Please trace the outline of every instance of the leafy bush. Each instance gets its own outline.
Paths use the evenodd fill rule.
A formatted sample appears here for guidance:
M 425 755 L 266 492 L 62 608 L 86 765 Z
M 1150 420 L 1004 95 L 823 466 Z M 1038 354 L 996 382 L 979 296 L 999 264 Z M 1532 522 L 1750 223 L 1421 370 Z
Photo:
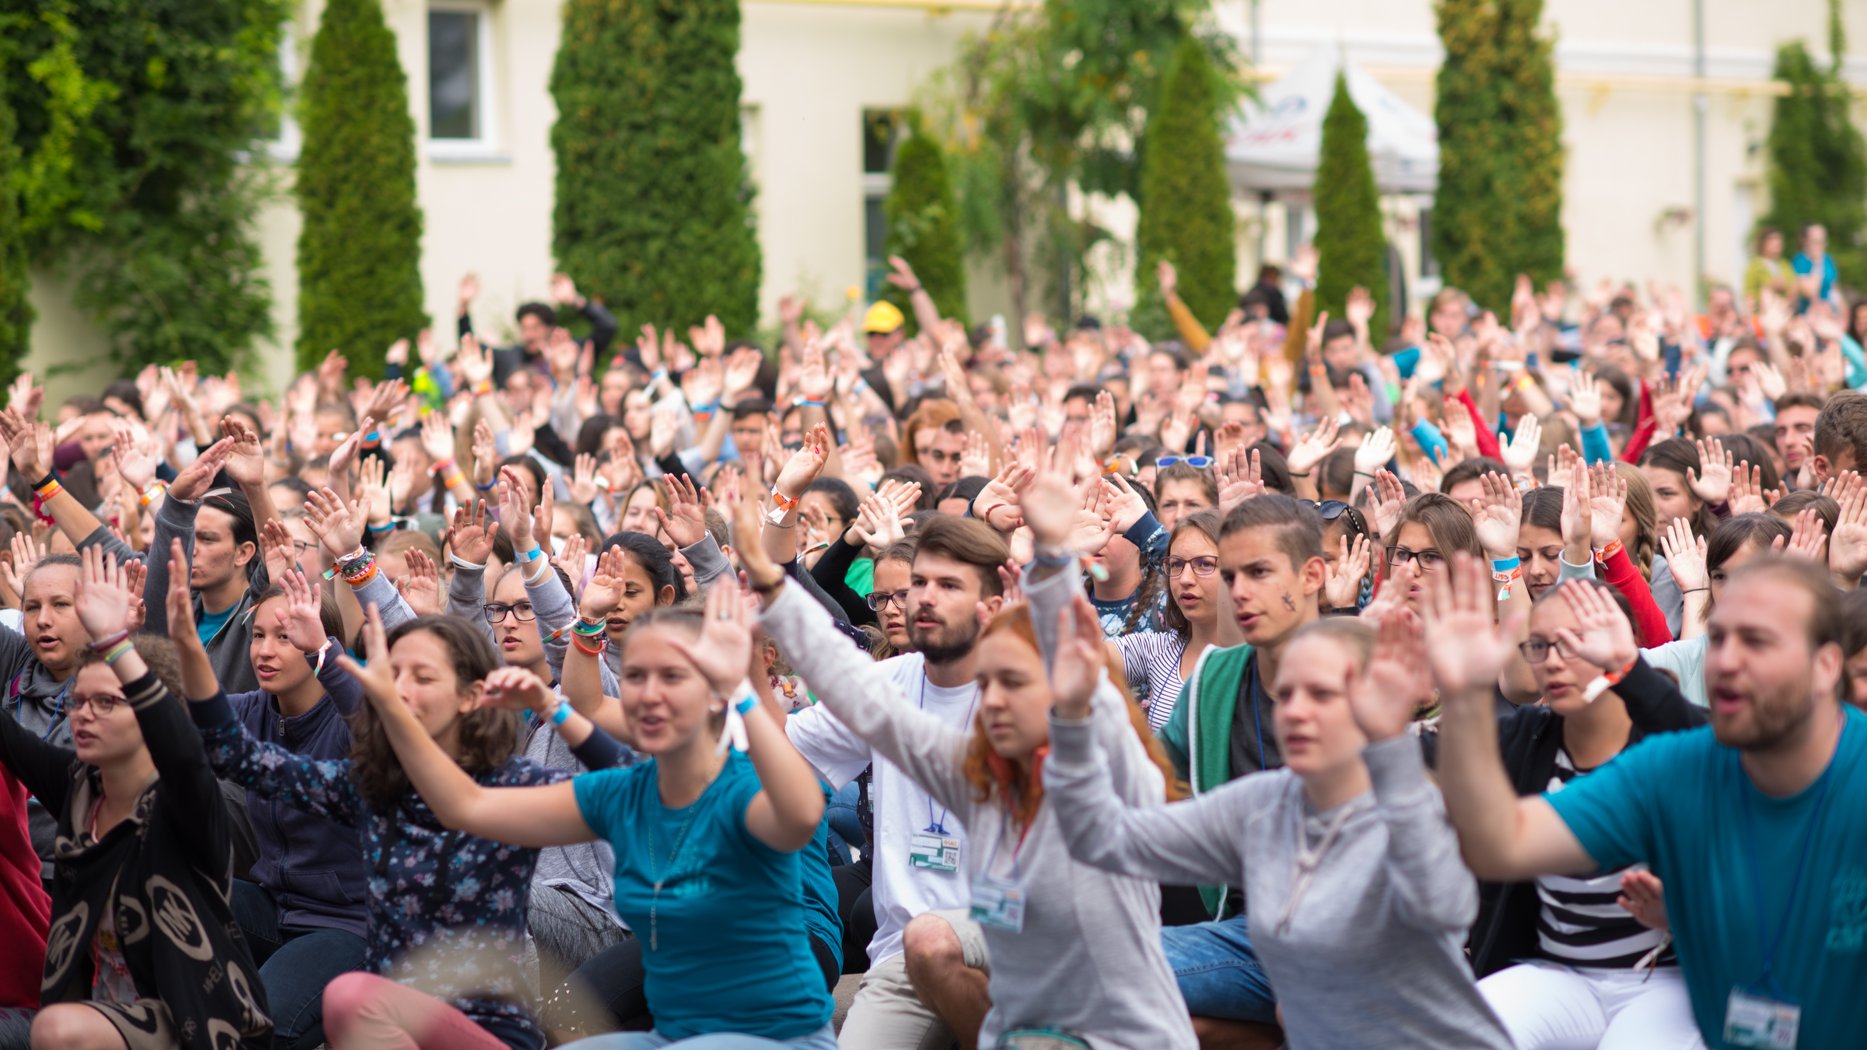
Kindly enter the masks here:
M 1161 101 L 1148 123 L 1141 172 L 1141 206 L 1137 232 L 1139 259 L 1136 279 L 1138 294 L 1133 324 L 1137 330 L 1157 338 L 1172 332 L 1155 278 L 1156 263 L 1164 258 L 1174 263 L 1179 275 L 1179 295 L 1188 308 L 1208 325 L 1216 325 L 1236 303 L 1235 217 L 1232 209 L 1221 127 L 1229 94 L 1222 91 L 1206 45 L 1188 36 L 1175 48 L 1163 85 Z

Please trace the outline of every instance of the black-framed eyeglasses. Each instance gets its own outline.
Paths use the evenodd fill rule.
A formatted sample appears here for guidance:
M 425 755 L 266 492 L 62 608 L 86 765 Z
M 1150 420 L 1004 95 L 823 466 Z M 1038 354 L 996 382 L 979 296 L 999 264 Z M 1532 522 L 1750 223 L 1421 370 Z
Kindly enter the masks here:
M 1204 556 L 1191 559 L 1169 557 L 1165 564 L 1167 575 L 1171 578 L 1178 578 L 1190 568 L 1196 576 L 1209 577 L 1219 569 L 1219 563 L 1217 557 Z
M 507 603 L 489 602 L 482 607 L 486 620 L 494 625 L 504 620 L 508 614 L 516 616 L 519 622 L 534 622 L 536 615 L 532 602 Z
M 1531 664 L 1539 664 L 1545 661 L 1554 649 L 1562 658 L 1567 659 L 1574 655 L 1567 646 L 1558 641 L 1532 637 L 1518 644 L 1517 648 L 1525 661 Z
M 887 605 L 891 603 L 905 611 L 909 594 L 908 590 L 902 590 L 891 592 L 874 592 L 867 595 L 865 601 L 868 607 L 873 611 L 880 611 Z
M 315 542 L 307 541 L 293 540 L 292 543 L 295 550 L 301 555 L 316 549 L 319 545 Z
M 1212 457 L 1203 455 L 1173 455 L 1157 457 L 1155 464 L 1157 468 L 1162 469 L 1183 463 L 1197 469 L 1206 469 L 1212 467 L 1215 461 Z
M 1417 552 L 1403 546 L 1392 545 L 1385 548 L 1389 563 L 1396 567 L 1412 562 L 1417 562 L 1421 572 L 1426 573 L 1436 572 L 1444 568 L 1447 558 L 1435 548 Z

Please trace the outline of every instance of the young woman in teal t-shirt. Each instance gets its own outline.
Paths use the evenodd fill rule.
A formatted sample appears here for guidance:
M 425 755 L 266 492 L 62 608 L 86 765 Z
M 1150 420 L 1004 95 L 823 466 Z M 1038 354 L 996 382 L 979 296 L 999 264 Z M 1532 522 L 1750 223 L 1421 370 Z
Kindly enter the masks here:
M 691 610 L 660 609 L 634 622 L 624 640 L 621 706 L 631 745 L 649 761 L 580 775 L 572 781 L 535 788 L 485 788 L 463 775 L 421 728 L 395 693 L 374 614 L 367 634 L 369 664 L 355 668 L 411 781 L 445 824 L 496 841 L 535 848 L 605 839 L 615 850 L 616 909 L 645 944 L 646 996 L 657 1026 L 653 1032 L 611 1034 L 574 1044 L 587 1050 L 646 1050 L 675 1043 L 698 1050 L 714 1043 L 833 1050 L 832 1007 L 808 944 L 796 853 L 810 842 L 823 816 L 823 798 L 816 777 L 744 680 L 750 665 L 753 615 L 735 587 L 715 586 L 702 616 Z M 744 753 L 719 746 L 724 720 L 742 720 Z M 579 631 L 574 643 L 585 651 L 603 646 L 604 634 Z M 555 722 L 573 717 L 566 701 L 549 716 Z

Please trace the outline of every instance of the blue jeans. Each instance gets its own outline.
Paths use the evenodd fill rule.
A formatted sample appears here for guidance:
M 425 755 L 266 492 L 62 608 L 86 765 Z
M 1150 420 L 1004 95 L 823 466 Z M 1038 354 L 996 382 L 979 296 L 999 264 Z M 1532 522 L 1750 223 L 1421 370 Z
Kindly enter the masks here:
M 676 1041 L 655 1032 L 612 1033 L 581 1040 L 568 1045 L 560 1050 L 710 1050 L 839 1050 L 832 1025 L 826 1025 L 815 1032 L 790 1040 L 778 1040 L 738 1033 L 717 1033 L 692 1037 Z
M 325 987 L 340 974 L 364 969 L 367 952 L 366 941 L 353 933 L 329 928 L 282 927 L 278 907 L 268 892 L 253 882 L 234 880 L 231 909 L 259 968 L 274 1025 L 274 1046 L 279 1050 L 313 1050 L 323 1044 L 322 995 Z
M 1275 996 L 1259 964 L 1248 933 L 1248 918 L 1242 915 L 1224 920 L 1162 928 L 1163 949 L 1191 1015 L 1275 1024 Z
M 826 813 L 829 823 L 829 847 L 835 864 L 847 864 L 851 862 L 850 847 L 867 850 L 867 839 L 858 811 L 860 781 L 852 780 L 833 794 L 826 806 Z

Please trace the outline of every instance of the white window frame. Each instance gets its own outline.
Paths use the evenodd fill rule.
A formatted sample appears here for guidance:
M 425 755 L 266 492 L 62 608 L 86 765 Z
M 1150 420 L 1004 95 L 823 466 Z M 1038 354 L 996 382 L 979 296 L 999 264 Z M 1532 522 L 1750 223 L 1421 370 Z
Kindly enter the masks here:
M 496 155 L 499 150 L 496 61 L 494 46 L 494 5 L 486 0 L 431 0 L 423 10 L 424 54 L 424 110 L 428 126 L 425 130 L 425 142 L 428 155 L 439 159 L 458 158 L 476 159 Z M 427 38 L 427 17 L 430 12 L 468 13 L 477 16 L 479 62 L 477 92 L 479 106 L 479 136 L 475 138 L 435 138 L 432 132 L 431 56 Z

